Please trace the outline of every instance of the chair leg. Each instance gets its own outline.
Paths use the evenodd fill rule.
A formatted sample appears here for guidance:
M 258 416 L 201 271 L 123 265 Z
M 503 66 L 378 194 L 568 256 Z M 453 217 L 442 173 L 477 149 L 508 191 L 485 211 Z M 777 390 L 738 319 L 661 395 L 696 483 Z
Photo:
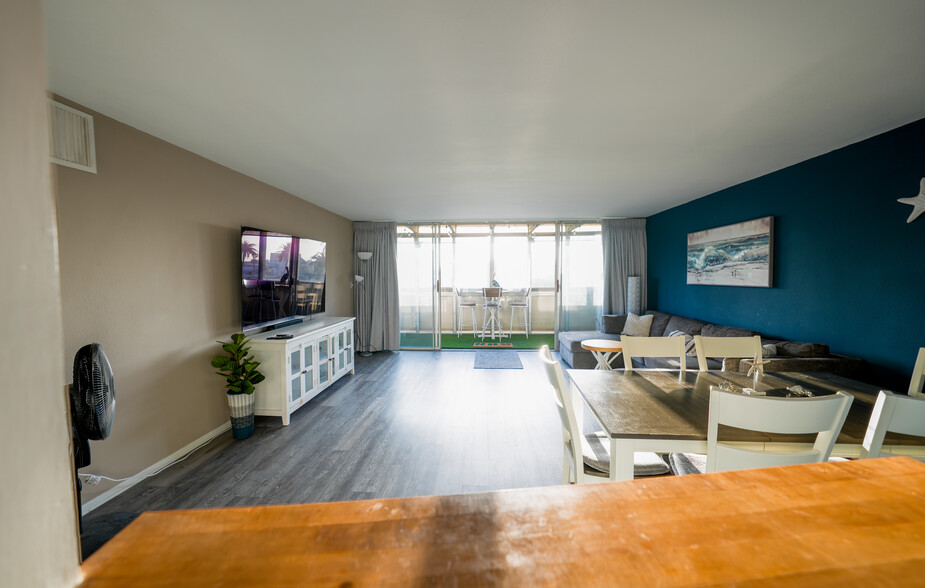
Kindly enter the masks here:
M 562 485 L 568 485 L 571 480 L 571 470 L 566 453 L 563 457 L 563 462 Z
M 522 324 L 524 326 L 526 339 L 529 338 L 529 320 L 526 307 L 513 307 L 512 305 L 511 310 L 510 326 L 510 330 L 511 336 L 513 333 L 513 329 L 515 325 L 514 316 L 515 310 L 520 309 L 524 310 L 524 320 Z

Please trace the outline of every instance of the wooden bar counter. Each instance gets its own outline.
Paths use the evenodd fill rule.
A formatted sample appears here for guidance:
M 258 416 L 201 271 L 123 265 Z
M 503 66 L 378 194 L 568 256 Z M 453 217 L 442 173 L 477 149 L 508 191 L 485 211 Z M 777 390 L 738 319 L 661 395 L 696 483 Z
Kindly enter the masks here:
M 748 586 L 908 586 L 925 584 L 925 464 L 900 457 L 564 487 L 552 487 L 463 495 L 319 504 L 145 513 L 83 564 L 83 586 L 410 586 L 428 585 L 663 586 L 743 585 Z

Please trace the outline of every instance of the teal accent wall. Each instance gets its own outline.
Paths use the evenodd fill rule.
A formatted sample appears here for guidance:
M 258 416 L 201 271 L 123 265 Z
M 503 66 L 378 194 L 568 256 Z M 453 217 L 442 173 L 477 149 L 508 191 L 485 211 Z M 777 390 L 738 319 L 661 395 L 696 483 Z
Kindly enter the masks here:
M 829 344 L 832 352 L 864 358 L 870 364 L 864 380 L 905 393 L 918 348 L 925 347 L 925 213 L 911 224 L 905 223 L 913 207 L 897 202 L 897 198 L 916 196 L 925 173 L 925 118 L 894 130 L 712 194 L 647 218 L 648 264 L 648 307 L 723 325 L 755 329 L 770 337 Z M 770 215 L 775 216 L 773 288 L 686 285 L 686 239 L 687 233 Z

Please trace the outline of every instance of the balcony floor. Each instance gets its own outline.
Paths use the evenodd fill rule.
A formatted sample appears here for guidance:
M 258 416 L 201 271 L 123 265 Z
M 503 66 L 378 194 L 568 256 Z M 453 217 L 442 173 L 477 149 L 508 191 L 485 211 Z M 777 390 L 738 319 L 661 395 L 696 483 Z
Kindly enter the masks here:
M 554 348 L 554 335 L 550 333 L 531 333 L 528 339 L 523 333 L 515 333 L 511 336 L 493 340 L 486 336 L 484 340 L 485 344 L 496 343 L 505 344 L 503 348 L 524 349 L 537 349 L 547 344 L 550 348 Z M 462 333 L 458 335 L 451 333 L 442 333 L 441 338 L 441 345 L 443 349 L 464 349 L 493 348 L 490 346 L 476 348 L 475 344 L 483 342 L 482 337 L 473 337 L 470 331 L 469 335 Z M 428 333 L 401 332 L 400 343 L 402 348 L 425 348 L 430 349 L 432 345 L 432 335 Z

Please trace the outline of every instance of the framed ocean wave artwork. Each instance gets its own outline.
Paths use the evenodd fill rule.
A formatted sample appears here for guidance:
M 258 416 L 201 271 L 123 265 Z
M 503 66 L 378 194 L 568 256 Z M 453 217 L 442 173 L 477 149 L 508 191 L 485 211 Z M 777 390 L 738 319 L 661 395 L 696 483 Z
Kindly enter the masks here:
M 761 218 L 687 234 L 687 284 L 759 287 L 772 287 L 773 267 L 773 216 Z

